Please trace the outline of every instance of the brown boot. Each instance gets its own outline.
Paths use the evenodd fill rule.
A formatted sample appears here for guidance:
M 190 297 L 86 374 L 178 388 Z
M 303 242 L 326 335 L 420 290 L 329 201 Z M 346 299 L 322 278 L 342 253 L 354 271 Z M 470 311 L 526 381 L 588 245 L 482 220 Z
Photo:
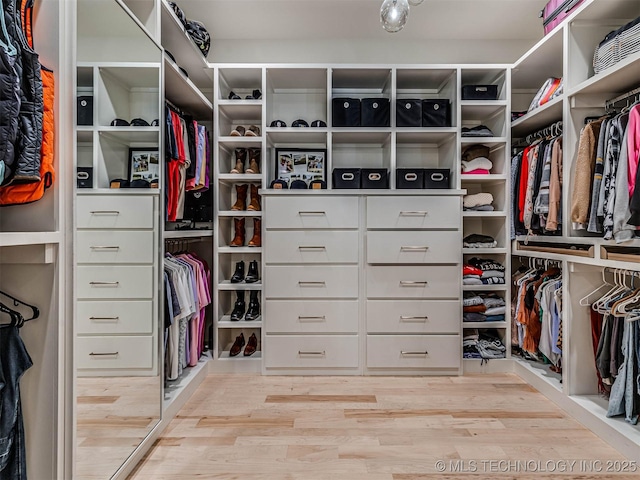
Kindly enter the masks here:
M 255 218 L 253 219 L 254 223 L 254 230 L 252 239 L 249 241 L 248 246 L 253 247 L 261 247 L 261 219 L 259 218 Z
M 248 188 L 247 183 L 242 185 L 236 185 L 235 187 L 236 189 L 237 199 L 235 203 L 231 208 L 232 211 L 242 211 L 246 210 L 246 200 Z M 253 194 L 253 189 L 252 192 Z
M 246 173 L 251 174 L 260 174 L 260 166 L 259 168 L 260 163 L 261 151 L 260 149 L 255 149 L 251 148 L 253 149 L 249 149 L 249 168 L 247 168 Z
M 258 186 L 251 183 L 250 194 L 250 203 L 246 210 L 251 211 L 261 211 L 261 197 L 258 193 Z
M 230 246 L 235 247 L 239 247 L 244 246 L 245 240 L 245 218 L 234 218 L 235 235 L 230 245 Z
M 247 150 L 244 148 L 236 148 L 235 151 L 235 167 L 229 172 L 231 173 L 240 174 L 244 173 L 244 167 L 247 157 Z

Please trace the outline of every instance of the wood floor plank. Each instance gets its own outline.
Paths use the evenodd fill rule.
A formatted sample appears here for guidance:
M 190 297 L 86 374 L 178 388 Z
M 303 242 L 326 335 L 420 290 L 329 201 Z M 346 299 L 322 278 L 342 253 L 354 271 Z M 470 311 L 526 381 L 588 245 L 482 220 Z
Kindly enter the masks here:
M 84 396 L 78 396 L 76 400 L 78 404 L 111 404 L 116 402 L 121 397 L 117 396 L 98 396 L 96 395 L 92 396 L 86 395 Z
M 268 395 L 266 399 L 265 403 L 305 403 L 309 402 L 313 403 L 318 402 L 343 403 L 376 403 L 376 399 L 375 395 Z

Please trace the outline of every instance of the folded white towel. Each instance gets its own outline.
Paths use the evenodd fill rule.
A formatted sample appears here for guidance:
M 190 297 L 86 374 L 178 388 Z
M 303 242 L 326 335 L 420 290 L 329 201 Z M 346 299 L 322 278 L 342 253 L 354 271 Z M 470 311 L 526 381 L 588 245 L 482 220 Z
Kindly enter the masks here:
M 490 159 L 483 157 L 478 157 L 470 161 L 461 161 L 462 168 L 462 172 L 466 172 L 475 170 L 480 169 L 487 170 L 491 170 L 493 165 Z
M 476 193 L 478 194 L 465 195 L 463 199 L 463 206 L 468 208 L 475 207 L 483 205 L 488 205 L 492 204 L 493 200 L 492 194 L 488 193 Z

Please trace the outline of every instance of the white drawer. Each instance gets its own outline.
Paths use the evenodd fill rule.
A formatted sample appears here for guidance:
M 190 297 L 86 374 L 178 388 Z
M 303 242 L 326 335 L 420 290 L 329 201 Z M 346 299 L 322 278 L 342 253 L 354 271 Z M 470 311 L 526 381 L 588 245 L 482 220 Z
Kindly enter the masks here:
M 77 310 L 76 333 L 83 335 L 113 334 L 117 335 L 128 334 L 152 334 L 153 324 L 153 305 L 151 301 L 77 301 Z
M 460 301 L 433 300 L 429 301 L 408 300 L 402 301 L 378 301 L 367 300 L 366 305 L 367 333 L 447 333 L 458 334 L 460 330 L 460 320 L 462 313 Z
M 153 336 L 119 336 L 97 337 L 76 337 L 76 360 L 78 369 L 147 369 L 153 367 L 153 355 L 156 350 L 153 344 Z
M 441 231 L 367 231 L 367 262 L 373 264 L 431 264 L 462 263 L 462 239 L 459 231 L 445 230 Z
M 129 195 L 116 195 L 78 195 L 76 207 L 77 217 L 77 228 L 105 229 L 106 228 L 121 229 L 138 228 L 142 229 L 154 227 L 154 200 L 153 196 Z
M 267 265 L 265 269 L 264 281 L 266 298 L 316 298 L 320 297 L 331 298 L 358 298 L 358 266 L 271 266 Z
M 461 294 L 461 266 L 366 266 L 367 298 L 428 298 L 459 299 Z
M 438 228 L 459 229 L 461 225 L 461 199 L 456 196 L 406 196 L 401 197 L 367 197 L 366 228 L 371 229 L 427 229 Z
M 153 297 L 153 266 L 78 266 L 76 273 L 77 299 L 129 298 L 134 299 L 149 299 Z
M 461 341 L 459 335 L 409 335 L 385 336 L 367 335 L 367 367 L 374 368 L 459 368 L 462 360 Z
M 358 336 L 331 335 L 303 336 L 296 335 L 282 336 L 271 336 L 267 335 L 265 340 L 267 344 L 264 349 L 266 368 L 358 368 Z
M 359 220 L 358 197 L 312 197 L 306 196 L 267 197 L 265 210 L 266 228 L 301 229 L 343 229 L 358 228 Z
M 359 243 L 358 231 L 337 231 L 315 230 L 295 231 L 267 230 L 264 244 L 266 249 L 265 258 L 267 263 L 358 263 Z
M 148 264 L 153 263 L 155 247 L 154 231 L 128 231 L 106 230 L 81 230 L 77 232 L 76 257 L 78 263 L 129 263 Z
M 300 301 L 266 300 L 264 307 L 267 333 L 358 333 L 358 301 L 321 301 L 307 300 Z

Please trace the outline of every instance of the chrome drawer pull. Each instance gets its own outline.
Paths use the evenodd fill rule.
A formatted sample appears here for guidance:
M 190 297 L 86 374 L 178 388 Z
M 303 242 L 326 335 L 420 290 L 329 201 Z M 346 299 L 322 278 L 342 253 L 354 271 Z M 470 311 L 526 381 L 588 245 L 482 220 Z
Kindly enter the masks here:
M 428 212 L 426 211 L 400 211 L 400 216 L 424 216 L 428 215 Z
M 326 212 L 324 211 L 299 211 L 298 214 L 302 216 L 303 215 L 326 215 Z
M 118 286 L 119 284 L 119 282 L 117 281 L 115 282 L 89 282 L 90 285 L 95 286 Z
M 120 249 L 120 247 L 118 246 L 91 246 L 90 249 L 95 250 L 114 250 L 116 251 Z
M 325 321 L 326 317 L 324 315 L 322 316 L 298 316 L 299 321 Z
M 403 321 L 409 322 L 410 321 L 416 321 L 422 323 L 427 321 L 429 317 L 425 316 L 400 316 L 400 320 Z
M 326 355 L 325 351 L 298 351 L 298 355 L 307 355 L 324 356 Z
M 119 352 L 115 352 L 97 353 L 92 352 L 88 355 L 93 356 L 116 356 L 120 353 Z
M 103 210 L 99 211 L 91 211 L 89 212 L 93 215 L 119 215 L 120 213 L 119 211 L 111 210 L 113 211 L 106 210 Z
M 299 250 L 326 250 L 326 247 L 324 246 L 298 246 Z
M 99 321 L 118 321 L 119 319 L 119 317 L 95 317 L 91 316 L 93 317 L 89 317 L 90 320 Z
M 423 286 L 429 285 L 427 281 L 400 281 L 400 285 L 404 287 L 406 286 L 410 287 Z
M 428 351 L 401 351 L 401 355 L 419 355 L 424 356 L 428 355 Z
M 427 246 L 403 246 L 399 249 L 402 251 L 426 251 L 430 248 Z
M 300 286 L 325 286 L 326 284 L 326 282 L 322 281 L 299 281 L 298 284 Z

